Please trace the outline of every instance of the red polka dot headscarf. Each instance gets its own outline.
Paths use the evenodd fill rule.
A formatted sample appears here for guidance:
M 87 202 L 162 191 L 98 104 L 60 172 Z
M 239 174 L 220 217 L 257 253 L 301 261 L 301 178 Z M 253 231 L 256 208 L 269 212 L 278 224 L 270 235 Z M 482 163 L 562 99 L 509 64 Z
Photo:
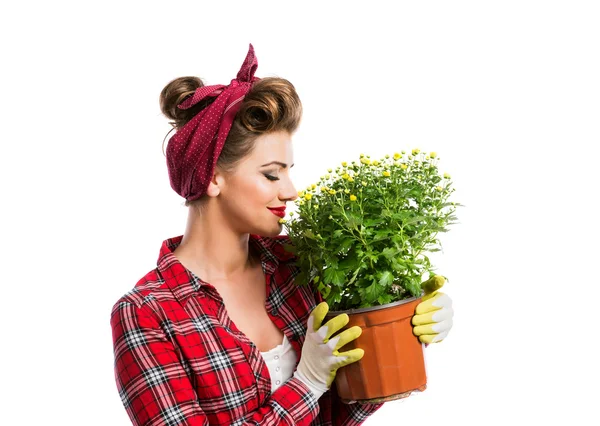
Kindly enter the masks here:
M 229 85 L 212 85 L 198 88 L 193 95 L 177 106 L 181 109 L 188 109 L 208 96 L 217 97 L 208 107 L 204 108 L 170 138 L 166 151 L 166 157 L 171 187 L 180 195 L 189 201 L 198 199 L 205 194 L 213 174 L 215 166 L 233 122 L 245 96 L 251 88 L 253 82 L 259 80 L 254 74 L 257 68 L 257 60 L 251 43 L 244 62 L 235 79 L 231 80 Z

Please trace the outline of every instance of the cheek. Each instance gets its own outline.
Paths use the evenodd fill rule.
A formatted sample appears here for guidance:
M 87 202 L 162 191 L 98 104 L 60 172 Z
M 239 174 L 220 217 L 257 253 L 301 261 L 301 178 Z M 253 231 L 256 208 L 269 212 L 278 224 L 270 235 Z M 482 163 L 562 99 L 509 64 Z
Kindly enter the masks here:
M 277 184 L 264 179 L 264 182 L 261 182 L 255 186 L 256 200 L 265 205 L 269 205 L 273 204 L 273 199 L 276 198 L 278 193 Z
M 243 199 L 245 207 L 252 206 L 260 206 L 264 207 L 268 205 L 272 204 L 273 199 L 277 197 L 278 190 L 277 189 L 277 185 L 261 177 L 261 179 L 252 180 L 248 180 L 239 186 L 239 191 L 235 191 L 239 194 L 239 199 Z

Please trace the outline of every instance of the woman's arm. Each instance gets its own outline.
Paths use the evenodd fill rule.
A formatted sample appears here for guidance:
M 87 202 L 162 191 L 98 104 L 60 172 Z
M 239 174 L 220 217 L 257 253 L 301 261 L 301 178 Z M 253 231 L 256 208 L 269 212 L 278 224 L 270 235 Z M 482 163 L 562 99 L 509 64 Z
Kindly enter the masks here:
M 152 312 L 146 305 L 139 307 L 132 303 L 121 300 L 114 307 L 111 317 L 115 362 L 115 376 L 119 393 L 126 410 L 133 424 L 137 426 L 148 425 L 154 426 L 179 424 L 192 426 L 209 425 L 208 419 L 200 406 L 197 394 L 191 383 L 171 341 L 167 337 Z M 250 414 L 246 412 L 244 419 L 232 418 L 234 407 L 240 409 L 239 403 L 232 399 L 232 395 L 223 395 L 223 411 L 221 424 L 249 425 L 268 424 L 309 425 L 318 414 L 319 408 L 316 398 L 299 379 L 290 379 L 267 399 L 265 404 Z M 232 406 L 229 411 L 226 406 L 229 402 Z

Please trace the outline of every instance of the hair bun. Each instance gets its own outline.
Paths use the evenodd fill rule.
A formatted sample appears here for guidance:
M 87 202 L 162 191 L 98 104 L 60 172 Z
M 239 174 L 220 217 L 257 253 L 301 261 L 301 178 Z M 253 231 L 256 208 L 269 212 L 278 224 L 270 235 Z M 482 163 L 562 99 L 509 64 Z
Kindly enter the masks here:
M 186 76 L 177 78 L 169 82 L 162 90 L 160 94 L 159 100 L 161 111 L 168 119 L 172 120 L 171 123 L 177 128 L 181 127 L 202 109 L 212 102 L 215 98 L 207 98 L 205 102 L 200 102 L 193 107 L 185 110 L 176 107 L 190 96 L 199 88 L 205 86 L 200 78 L 193 76 Z

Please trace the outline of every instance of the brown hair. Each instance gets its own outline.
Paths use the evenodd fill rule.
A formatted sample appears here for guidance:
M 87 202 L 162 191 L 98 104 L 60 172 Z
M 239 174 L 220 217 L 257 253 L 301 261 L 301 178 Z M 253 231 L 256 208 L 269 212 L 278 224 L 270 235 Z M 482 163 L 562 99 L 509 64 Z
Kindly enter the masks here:
M 271 132 L 284 131 L 293 134 L 297 129 L 300 123 L 302 115 L 302 104 L 293 85 L 286 79 L 275 77 L 265 77 L 253 83 L 252 87 L 245 97 L 233 123 L 217 162 L 217 166 L 226 173 L 232 171 L 240 161 L 252 152 L 256 139 L 260 136 Z M 196 89 L 205 85 L 200 78 L 187 76 L 174 79 L 165 86 L 161 92 L 159 100 L 162 113 L 169 119 L 174 128 L 178 130 L 204 108 L 211 104 L 217 98 L 208 97 L 187 110 L 180 109 L 176 106 L 193 94 Z M 186 200 L 185 206 L 197 204 Z M 198 201 L 202 200 L 207 196 L 203 196 Z

